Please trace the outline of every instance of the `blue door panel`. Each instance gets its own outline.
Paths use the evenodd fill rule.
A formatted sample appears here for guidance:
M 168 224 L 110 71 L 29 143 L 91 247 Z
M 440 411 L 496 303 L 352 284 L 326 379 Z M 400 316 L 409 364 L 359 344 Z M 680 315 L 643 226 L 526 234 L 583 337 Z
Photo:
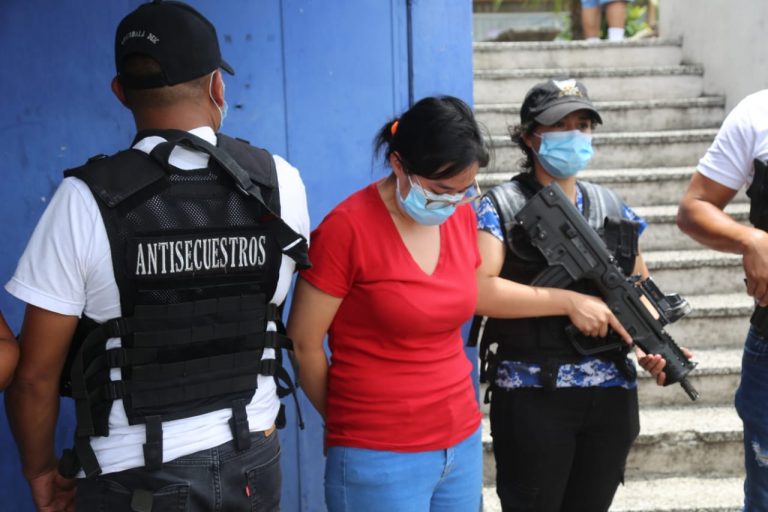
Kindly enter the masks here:
M 229 113 L 222 131 L 242 137 L 285 157 L 300 170 L 308 191 L 312 227 L 344 197 L 388 172 L 372 159 L 372 140 L 379 127 L 408 106 L 409 97 L 450 93 L 471 101 L 471 3 L 467 0 L 225 0 L 188 0 L 217 25 L 224 58 L 235 68 L 236 76 L 225 75 Z M 143 2 L 134 0 L 47 2 L 43 10 L 34 2 L 0 1 L 0 44 L 4 49 L 4 73 L 0 85 L 0 152 L 4 159 L 0 204 L 0 285 L 9 279 L 34 227 L 60 181 L 62 170 L 82 164 L 88 157 L 98 153 L 112 153 L 128 146 L 136 130 L 129 112 L 120 105 L 109 89 L 114 72 L 113 49 L 114 29 L 123 15 Z M 292 401 L 287 399 L 288 427 L 281 432 L 283 474 L 283 511 L 323 511 L 322 421 L 303 395 L 299 395 L 307 428 L 299 431 Z M 33 510 L 3 409 L 0 413 L 0 512 Z M 71 404 L 65 400 L 56 434 L 57 451 L 71 443 L 74 421 Z M 19 328 L 24 306 L 1 290 L 0 308 L 15 330 Z

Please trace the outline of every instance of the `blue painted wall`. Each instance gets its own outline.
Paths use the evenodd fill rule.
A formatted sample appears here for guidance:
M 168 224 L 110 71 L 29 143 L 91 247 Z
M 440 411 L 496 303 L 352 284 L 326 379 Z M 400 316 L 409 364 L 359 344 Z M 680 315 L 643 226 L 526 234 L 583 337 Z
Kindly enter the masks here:
M 242 137 L 282 155 L 300 169 L 307 188 L 313 227 L 344 197 L 387 172 L 371 159 L 371 142 L 381 124 L 408 107 L 410 100 L 433 94 L 452 94 L 472 101 L 471 0 L 189 0 L 217 25 L 224 55 L 238 74 L 226 79 L 230 111 L 223 131 Z M 0 283 L 8 280 L 31 232 L 59 182 L 62 169 L 78 165 L 93 154 L 114 152 L 129 145 L 134 129 L 130 114 L 113 97 L 108 85 L 114 73 L 112 32 L 123 15 L 142 2 L 133 0 L 46 2 L 45 9 L 25 0 L 5 0 L 0 3 L 0 45 L 4 50 L 3 78 L 0 82 L 0 155 L 3 159 L 0 211 Z M 293 423 L 282 432 L 284 481 L 283 508 L 286 512 L 324 510 L 322 494 L 323 465 L 320 419 L 305 399 L 301 399 L 307 428 L 300 432 Z M 0 411 L 0 510 L 23 511 L 32 509 L 4 414 Z M 24 306 L 1 290 L 0 308 L 14 329 L 19 328 Z M 65 403 L 57 435 L 60 448 L 70 443 L 73 420 L 70 406 Z M 290 418 L 296 420 L 290 403 Z

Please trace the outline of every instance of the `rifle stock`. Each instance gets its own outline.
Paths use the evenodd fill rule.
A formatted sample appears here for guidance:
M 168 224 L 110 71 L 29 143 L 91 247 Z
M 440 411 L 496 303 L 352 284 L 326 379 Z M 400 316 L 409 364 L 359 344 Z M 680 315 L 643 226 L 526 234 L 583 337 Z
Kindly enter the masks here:
M 699 395 L 686 378 L 696 365 L 688 360 L 673 339 L 664 331 L 663 326 L 676 320 L 688 312 L 690 308 L 685 300 L 676 295 L 664 296 L 650 279 L 640 282 L 635 278 L 625 277 L 603 241 L 557 185 L 553 183 L 535 194 L 516 215 L 516 219 L 528 234 L 533 245 L 539 249 L 550 266 L 534 280 L 533 285 L 563 288 L 576 280 L 587 279 L 595 284 L 605 302 L 639 347 L 648 354 L 659 354 L 666 360 L 666 385 L 679 382 L 690 398 L 695 401 Z M 568 337 L 574 342 L 577 331 L 572 326 Z M 576 348 L 584 353 L 594 353 L 600 350 L 589 351 L 575 343 Z M 616 344 L 603 346 L 614 349 Z

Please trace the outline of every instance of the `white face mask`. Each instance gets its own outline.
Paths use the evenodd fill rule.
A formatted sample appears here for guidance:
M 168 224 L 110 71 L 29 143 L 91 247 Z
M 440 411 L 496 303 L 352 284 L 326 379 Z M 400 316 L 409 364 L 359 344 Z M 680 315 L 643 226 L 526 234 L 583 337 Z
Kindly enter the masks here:
M 209 96 L 211 100 L 214 104 L 218 110 L 220 114 L 220 124 L 218 130 L 219 132 L 222 128 L 223 124 L 228 112 L 228 105 L 225 98 L 223 103 L 223 107 L 219 107 L 219 106 L 214 99 L 212 94 L 212 90 L 213 78 L 217 72 L 215 70 L 211 75 L 211 79 L 209 85 Z M 222 80 L 223 93 L 225 93 L 226 86 L 224 81 Z

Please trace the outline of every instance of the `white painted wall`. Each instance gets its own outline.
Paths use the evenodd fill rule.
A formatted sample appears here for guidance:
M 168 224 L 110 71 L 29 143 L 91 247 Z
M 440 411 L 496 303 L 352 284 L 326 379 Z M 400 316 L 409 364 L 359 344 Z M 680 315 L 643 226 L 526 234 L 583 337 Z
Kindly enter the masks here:
M 757 90 L 768 88 L 768 0 L 660 0 L 659 35 L 665 38 L 683 38 L 683 57 L 686 63 L 699 63 L 705 66 L 704 85 L 706 94 L 722 94 L 726 96 L 726 107 L 728 111 L 745 96 Z

